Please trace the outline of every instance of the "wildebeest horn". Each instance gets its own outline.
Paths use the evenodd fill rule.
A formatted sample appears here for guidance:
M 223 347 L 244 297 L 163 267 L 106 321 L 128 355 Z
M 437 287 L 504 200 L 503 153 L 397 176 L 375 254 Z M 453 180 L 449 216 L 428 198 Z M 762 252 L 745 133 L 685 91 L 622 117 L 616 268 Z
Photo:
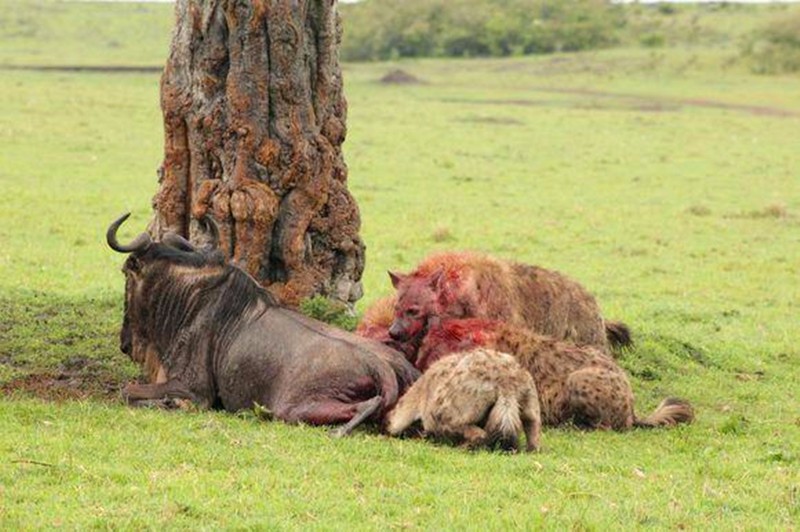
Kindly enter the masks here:
M 129 245 L 121 245 L 117 240 L 116 234 L 118 229 L 126 219 L 127 220 L 131 213 L 128 212 L 112 222 L 107 231 L 106 237 L 108 245 L 114 250 L 121 253 L 128 253 L 142 251 L 152 244 L 152 240 L 150 236 L 146 231 L 137 236 Z
M 162 237 L 161 242 L 174 248 L 178 249 L 182 251 L 195 252 L 196 248 L 186 239 L 176 233 L 168 232 Z
M 211 232 L 211 242 L 207 246 L 208 248 L 213 249 L 217 249 L 219 244 L 219 238 L 220 234 L 219 227 L 215 220 L 210 215 L 206 214 L 200 221 L 207 231 Z

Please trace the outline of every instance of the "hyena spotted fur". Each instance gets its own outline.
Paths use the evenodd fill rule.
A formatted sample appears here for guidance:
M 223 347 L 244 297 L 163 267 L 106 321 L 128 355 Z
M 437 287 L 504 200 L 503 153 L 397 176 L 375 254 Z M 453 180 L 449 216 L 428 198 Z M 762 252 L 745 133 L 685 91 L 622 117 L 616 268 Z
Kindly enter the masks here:
M 611 347 L 631 344 L 630 331 L 623 323 L 604 321 L 594 297 L 577 282 L 555 271 L 471 252 L 447 252 L 429 256 L 410 274 L 389 273 L 397 293 L 392 297 L 381 299 L 368 309 L 357 331 L 360 335 L 380 340 L 406 353 L 415 352 L 428 327 L 438 319 L 467 318 L 495 319 L 581 345 L 590 345 L 609 353 Z
M 424 372 L 429 371 L 437 365 L 439 359 L 451 360 L 453 353 L 469 352 L 479 346 L 508 353 L 514 356 L 533 378 L 538 392 L 543 421 L 546 425 L 557 425 L 569 422 L 588 428 L 623 430 L 636 426 L 641 427 L 670 426 L 693 421 L 694 413 L 690 404 L 682 399 L 666 398 L 650 416 L 641 419 L 635 415 L 633 392 L 626 373 L 613 358 L 595 347 L 577 345 L 534 333 L 526 329 L 494 320 L 463 319 L 441 321 L 429 330 L 419 350 L 414 366 Z
M 479 348 L 456 356 L 448 356 L 439 360 L 408 390 L 388 416 L 388 433 L 398 436 L 419 420 L 425 433 L 432 436 L 457 441 L 471 448 L 496 444 L 507 450 L 517 450 L 519 443 L 519 433 L 524 430 L 526 437 L 526 452 L 538 450 L 541 430 L 541 416 L 536 388 L 531 375 L 523 369 L 513 356 L 488 349 Z

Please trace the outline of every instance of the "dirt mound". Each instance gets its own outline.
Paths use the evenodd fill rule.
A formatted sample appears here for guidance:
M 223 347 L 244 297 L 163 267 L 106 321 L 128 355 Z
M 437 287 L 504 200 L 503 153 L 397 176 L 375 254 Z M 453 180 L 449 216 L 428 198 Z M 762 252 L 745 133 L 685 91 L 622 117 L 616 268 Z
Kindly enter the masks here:
M 403 85 L 414 84 L 424 84 L 425 82 L 413 75 L 401 69 L 395 69 L 384 75 L 380 80 L 381 83 L 386 84 L 399 84 Z

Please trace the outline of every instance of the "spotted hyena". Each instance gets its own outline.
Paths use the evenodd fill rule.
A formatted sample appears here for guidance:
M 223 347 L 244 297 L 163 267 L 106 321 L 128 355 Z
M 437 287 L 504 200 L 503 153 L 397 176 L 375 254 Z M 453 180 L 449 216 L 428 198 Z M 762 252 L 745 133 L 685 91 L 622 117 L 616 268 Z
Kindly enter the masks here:
M 571 422 L 583 427 L 623 430 L 636 426 L 645 427 L 668 426 L 693 421 L 694 413 L 690 404 L 678 398 L 666 398 L 649 417 L 639 418 L 634 413 L 634 396 L 626 373 L 612 357 L 595 347 L 577 345 L 534 333 L 526 329 L 494 320 L 463 319 L 441 321 L 429 330 L 420 347 L 414 363 L 423 372 L 432 370 L 440 359 L 451 359 L 453 353 L 467 352 L 479 346 L 512 354 L 533 377 L 538 392 L 543 422 L 551 426 Z
M 540 408 L 533 379 L 512 356 L 487 349 L 475 349 L 462 355 L 445 357 L 439 360 L 408 390 L 388 416 L 388 432 L 394 436 L 402 433 L 417 421 L 421 421 L 423 429 L 428 435 L 460 441 L 470 448 L 497 443 L 506 450 L 515 450 L 518 446 L 518 435 L 524 429 L 526 436 L 526 452 L 539 449 L 541 425 Z
M 557 272 L 534 266 L 503 260 L 482 254 L 465 252 L 451 252 L 430 256 L 409 274 L 389 273 L 396 290 L 394 308 L 388 330 L 382 329 L 386 326 L 388 301 L 384 298 L 368 310 L 360 328 L 363 334 L 388 337 L 406 353 L 415 351 L 429 326 L 438 319 L 467 318 L 482 318 L 499 320 L 543 334 L 608 351 L 611 345 L 627 345 L 630 341 L 630 332 L 624 324 L 617 322 L 604 322 L 595 298 L 577 282 Z

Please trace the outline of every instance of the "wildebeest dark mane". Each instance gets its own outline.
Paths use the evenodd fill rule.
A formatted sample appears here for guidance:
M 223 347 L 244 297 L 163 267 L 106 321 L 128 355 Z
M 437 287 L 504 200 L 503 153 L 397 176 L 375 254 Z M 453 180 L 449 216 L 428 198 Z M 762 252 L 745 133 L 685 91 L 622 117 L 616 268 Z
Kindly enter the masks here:
M 224 342 L 234 336 L 236 327 L 242 324 L 242 317 L 246 316 L 261 303 L 261 311 L 257 314 L 248 317 L 254 321 L 269 308 L 279 306 L 278 301 L 266 290 L 262 287 L 250 276 L 238 267 L 227 265 L 225 269 L 227 280 L 224 291 L 224 297 L 220 298 L 213 313 L 213 320 L 217 325 L 218 329 L 214 334 Z
M 172 265 L 199 267 L 215 266 L 214 262 L 204 261 L 201 254 L 176 251 L 176 256 L 168 250 L 159 256 L 171 258 L 163 267 L 151 271 L 152 279 L 141 299 L 146 303 L 140 307 L 138 323 L 147 324 L 145 333 L 156 346 L 165 363 L 186 342 L 193 342 L 192 337 L 203 335 L 203 341 L 215 344 L 235 335 L 235 330 L 243 323 L 243 317 L 250 315 L 252 310 L 260 305 L 263 311 L 278 304 L 272 295 L 260 286 L 254 279 L 237 267 L 230 265 L 220 265 L 217 273 L 199 275 L 189 280 L 179 275 L 170 275 L 168 269 Z

